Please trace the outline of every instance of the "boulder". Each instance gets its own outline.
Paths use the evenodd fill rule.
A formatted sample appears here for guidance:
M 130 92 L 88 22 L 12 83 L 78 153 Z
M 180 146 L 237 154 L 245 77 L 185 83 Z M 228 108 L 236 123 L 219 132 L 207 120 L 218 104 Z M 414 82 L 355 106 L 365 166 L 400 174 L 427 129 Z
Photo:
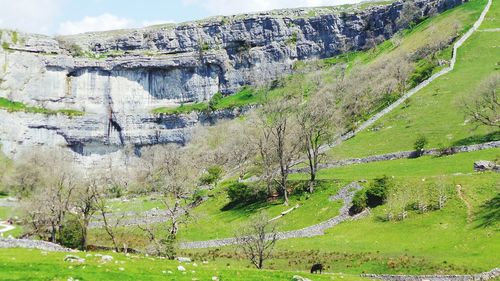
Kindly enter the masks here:
M 186 257 L 178 257 L 177 260 L 182 263 L 183 262 L 187 263 L 191 263 L 191 259 Z
M 109 262 L 113 260 L 114 258 L 112 256 L 106 255 L 104 255 L 101 257 L 101 261 L 104 262 Z
M 297 275 L 296 275 L 292 277 L 292 281 L 311 281 L 313 280 Z
M 500 172 L 500 165 L 494 162 L 490 161 L 483 160 L 479 160 L 474 163 L 474 170 L 478 172 L 487 171 L 491 171 Z
M 185 271 L 186 269 L 182 266 L 180 265 L 177 267 L 178 271 Z
M 74 263 L 84 263 L 85 261 L 85 259 L 79 257 L 74 255 L 66 255 L 64 259 L 64 261 Z

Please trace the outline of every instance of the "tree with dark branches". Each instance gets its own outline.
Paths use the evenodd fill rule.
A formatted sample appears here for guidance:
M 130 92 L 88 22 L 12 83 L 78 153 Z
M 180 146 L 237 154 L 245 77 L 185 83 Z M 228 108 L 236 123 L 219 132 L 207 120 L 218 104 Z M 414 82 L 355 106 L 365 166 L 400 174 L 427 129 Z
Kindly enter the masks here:
M 267 215 L 261 213 L 255 218 L 244 228 L 245 230 L 236 234 L 237 238 L 237 244 L 244 254 L 257 269 L 264 269 L 264 262 L 271 257 L 275 245 L 277 240 L 277 228 L 276 223 L 270 221 Z

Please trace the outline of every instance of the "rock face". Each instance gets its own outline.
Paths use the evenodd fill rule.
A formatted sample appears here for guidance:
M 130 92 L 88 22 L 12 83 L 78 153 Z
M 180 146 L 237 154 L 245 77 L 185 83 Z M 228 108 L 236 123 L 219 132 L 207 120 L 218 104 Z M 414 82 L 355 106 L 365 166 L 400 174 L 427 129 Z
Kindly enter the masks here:
M 496 163 L 491 161 L 479 160 L 481 161 L 476 161 L 474 164 L 474 170 L 479 172 L 490 171 L 500 172 L 500 165 L 499 165 Z
M 141 146 L 170 142 L 186 142 L 187 129 L 198 124 L 239 115 L 238 111 L 225 111 L 208 115 L 195 113 L 181 116 L 163 116 L 150 114 L 153 108 L 174 106 L 187 102 L 206 101 L 218 92 L 229 94 L 236 92 L 243 86 L 269 82 L 291 72 L 296 61 L 330 57 L 345 51 L 363 50 L 370 39 L 388 39 L 402 27 L 397 24 L 403 5 L 401 0 L 387 5 L 371 7 L 364 10 L 332 8 L 299 9 L 229 17 L 218 17 L 203 21 L 176 25 L 157 26 L 141 29 L 86 34 L 55 38 L 4 31 L 0 33 L 0 96 L 34 106 L 41 106 L 51 109 L 74 109 L 85 113 L 83 117 L 50 116 L 0 111 L 0 138 L 4 152 L 12 156 L 24 148 L 35 145 L 68 145 L 81 155 L 110 153 L 118 150 L 127 144 Z M 414 0 L 422 17 L 434 12 L 441 12 L 461 4 L 465 0 Z

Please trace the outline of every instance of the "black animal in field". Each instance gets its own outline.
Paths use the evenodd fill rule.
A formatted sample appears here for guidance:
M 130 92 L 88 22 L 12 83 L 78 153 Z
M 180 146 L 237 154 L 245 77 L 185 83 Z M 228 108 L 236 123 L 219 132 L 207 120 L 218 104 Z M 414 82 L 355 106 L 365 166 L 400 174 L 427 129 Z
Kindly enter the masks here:
M 314 264 L 311 269 L 311 274 L 316 273 L 319 271 L 320 275 L 322 272 L 322 271 L 324 268 L 322 264 Z

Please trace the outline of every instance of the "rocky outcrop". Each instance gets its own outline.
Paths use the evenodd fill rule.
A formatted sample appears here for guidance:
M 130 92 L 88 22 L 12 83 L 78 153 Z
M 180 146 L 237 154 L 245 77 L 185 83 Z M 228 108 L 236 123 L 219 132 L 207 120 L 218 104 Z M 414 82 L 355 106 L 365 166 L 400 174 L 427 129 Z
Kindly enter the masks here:
M 51 109 L 72 109 L 84 112 L 84 116 L 71 118 L 64 116 L 43 116 L 31 114 L 0 112 L 1 123 L 0 134 L 4 152 L 14 155 L 24 146 L 41 145 L 68 145 L 81 155 L 113 152 L 128 144 L 139 146 L 170 142 L 185 142 L 189 128 L 209 120 L 213 121 L 214 117 L 196 113 L 180 116 L 159 116 L 151 114 L 152 109 L 167 106 L 175 106 L 183 103 L 209 100 L 216 92 L 232 94 L 243 86 L 268 82 L 292 72 L 295 61 L 329 57 L 345 51 L 362 50 L 370 39 L 388 39 L 402 27 L 396 24 L 403 5 L 401 0 L 390 4 L 368 8 L 364 10 L 335 8 L 301 9 L 228 17 L 220 17 L 198 22 L 101 33 L 90 33 L 74 36 L 56 38 L 3 31 L 0 35 L 0 96 L 34 106 L 41 106 Z M 420 10 L 420 17 L 436 11 L 440 12 L 461 4 L 464 0 L 415 0 L 415 4 Z M 215 112 L 215 119 L 233 117 L 239 112 Z
M 481 160 L 474 163 L 474 170 L 479 172 L 490 171 L 500 172 L 500 165 L 491 161 Z

